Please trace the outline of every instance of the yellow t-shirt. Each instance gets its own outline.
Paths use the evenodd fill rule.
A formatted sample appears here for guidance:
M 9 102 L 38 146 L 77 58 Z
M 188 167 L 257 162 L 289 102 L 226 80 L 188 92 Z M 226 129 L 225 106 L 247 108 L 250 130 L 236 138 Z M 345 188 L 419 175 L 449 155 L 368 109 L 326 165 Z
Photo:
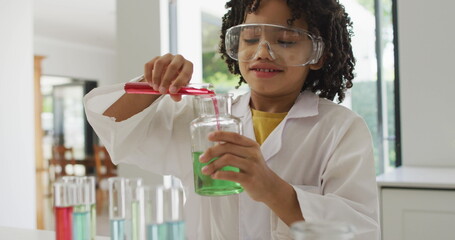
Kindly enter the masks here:
M 264 112 L 253 109 L 251 109 L 252 113 L 252 117 L 254 130 L 256 139 L 258 143 L 262 145 L 262 144 L 273 130 L 274 130 L 285 117 L 287 114 L 287 112 L 283 113 L 274 113 Z

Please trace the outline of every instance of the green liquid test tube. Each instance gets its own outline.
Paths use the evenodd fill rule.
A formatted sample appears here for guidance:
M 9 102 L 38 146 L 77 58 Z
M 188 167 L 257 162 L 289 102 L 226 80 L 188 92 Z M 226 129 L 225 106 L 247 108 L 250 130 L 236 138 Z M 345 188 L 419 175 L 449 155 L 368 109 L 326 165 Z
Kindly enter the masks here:
M 88 196 L 90 205 L 89 207 L 90 227 L 90 238 L 91 240 L 95 240 L 96 232 L 96 186 L 95 177 L 91 176 L 84 176 L 86 177 L 81 177 L 81 181 L 89 185 L 89 189 Z
M 73 216 L 73 240 L 87 240 L 91 239 L 91 226 L 90 209 L 91 205 L 90 192 L 91 191 L 89 182 L 88 182 L 82 177 L 74 177 L 75 187 L 75 192 Z
M 127 219 L 132 219 L 129 223 L 129 230 L 131 233 L 131 240 L 145 240 L 145 234 L 146 236 L 145 230 L 144 207 L 144 203 L 143 192 L 138 189 L 142 186 L 142 178 L 132 178 L 127 180 L 128 196 L 128 200 L 130 208 L 131 209 L 127 209 Z
M 90 231 L 90 213 L 85 205 L 79 205 L 74 207 L 73 216 L 73 239 L 76 240 L 86 240 L 90 239 L 91 236 Z

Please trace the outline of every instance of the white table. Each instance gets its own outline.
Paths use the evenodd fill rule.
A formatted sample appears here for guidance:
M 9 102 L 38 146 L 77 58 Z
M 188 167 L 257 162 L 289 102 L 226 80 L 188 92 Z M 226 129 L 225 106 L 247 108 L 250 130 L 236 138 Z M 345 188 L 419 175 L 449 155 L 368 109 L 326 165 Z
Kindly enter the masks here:
M 391 172 L 377 177 L 380 197 L 382 234 L 384 240 L 406 239 L 419 240 L 424 240 L 455 239 L 455 168 L 407 167 L 400 167 Z
M 381 175 L 377 177 L 378 187 L 416 188 L 446 189 L 451 189 L 455 190 L 455 168 L 441 168 L 419 167 L 413 167 L 408 166 L 397 168 L 391 172 Z
M 0 239 L 5 240 L 14 240 L 18 239 L 29 240 L 55 240 L 55 232 L 53 231 L 44 230 L 28 229 L 17 228 L 0 226 Z M 96 240 L 110 240 L 110 237 L 96 237 Z

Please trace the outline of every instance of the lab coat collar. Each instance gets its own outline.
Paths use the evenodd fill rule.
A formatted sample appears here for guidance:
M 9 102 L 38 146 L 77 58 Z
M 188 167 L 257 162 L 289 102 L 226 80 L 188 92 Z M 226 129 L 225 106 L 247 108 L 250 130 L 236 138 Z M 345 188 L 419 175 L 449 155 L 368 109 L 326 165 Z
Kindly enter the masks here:
M 309 91 L 303 91 L 297 98 L 294 104 L 283 121 L 276 127 L 261 146 L 261 150 L 264 158 L 267 161 L 273 157 L 281 148 L 284 127 L 289 119 L 302 118 L 314 116 L 318 115 L 318 111 L 319 97 L 315 94 Z M 250 99 L 250 92 L 239 97 L 234 101 L 235 107 L 233 107 L 233 115 L 239 117 L 243 124 L 244 135 L 253 139 L 255 139 L 255 135 L 251 118 L 252 116 L 249 105 Z
M 288 113 L 286 119 L 295 118 L 301 118 L 314 116 L 318 115 L 319 96 L 310 91 L 303 91 L 297 98 L 294 104 Z
M 309 116 L 314 116 L 318 115 L 319 96 L 318 96 L 310 91 L 303 91 L 297 98 L 294 104 L 288 113 L 285 119 L 311 117 Z M 248 117 L 251 113 L 249 105 L 251 93 L 248 92 L 238 97 L 234 100 L 234 105 L 237 105 L 237 107 L 233 108 L 233 115 L 238 116 L 236 117 L 243 118 Z

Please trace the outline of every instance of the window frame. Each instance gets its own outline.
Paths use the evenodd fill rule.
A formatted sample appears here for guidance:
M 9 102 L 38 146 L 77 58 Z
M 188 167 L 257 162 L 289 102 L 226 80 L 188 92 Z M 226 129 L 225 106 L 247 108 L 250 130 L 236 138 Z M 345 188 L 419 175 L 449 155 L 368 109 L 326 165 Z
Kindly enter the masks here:
M 374 0 L 375 18 L 376 30 L 375 28 L 376 40 L 375 45 L 376 49 L 377 69 L 377 87 L 378 119 L 379 147 L 378 145 L 379 155 L 382 161 L 381 167 L 379 172 L 384 174 L 384 164 L 386 153 L 384 152 L 390 149 L 385 149 L 384 144 L 394 140 L 396 158 L 395 161 L 395 167 L 402 166 L 401 141 L 400 106 L 399 81 L 399 67 L 398 44 L 397 0 L 391 0 L 392 25 L 393 31 L 394 59 L 394 105 L 394 113 L 395 136 L 389 136 L 387 128 L 383 128 L 385 124 L 387 127 L 387 115 L 384 114 L 384 110 L 388 107 L 384 105 L 385 100 L 383 99 L 385 91 L 384 81 L 382 73 L 382 64 L 383 62 L 381 41 L 377 41 L 382 39 L 382 14 L 377 14 L 382 12 L 382 7 L 381 0 Z

